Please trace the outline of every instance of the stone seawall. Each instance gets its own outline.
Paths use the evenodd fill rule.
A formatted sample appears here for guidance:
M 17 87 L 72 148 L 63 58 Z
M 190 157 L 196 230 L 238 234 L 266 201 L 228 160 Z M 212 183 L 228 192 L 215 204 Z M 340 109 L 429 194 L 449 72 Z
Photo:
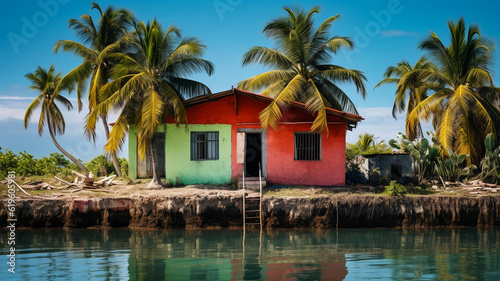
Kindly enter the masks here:
M 500 227 L 500 196 L 464 197 L 442 197 L 424 196 L 398 197 L 349 195 L 311 198 L 296 197 L 264 198 L 263 203 L 264 227 L 281 228 L 308 227 L 321 228 L 386 227 Z M 16 206 L 17 227 L 41 228 L 46 227 L 68 227 L 75 228 L 98 227 L 188 228 L 219 227 L 242 227 L 242 197 L 209 196 L 178 197 L 98 198 L 46 199 L 18 199 Z M 0 227 L 7 227 L 7 200 L 3 198 L 0 202 Z

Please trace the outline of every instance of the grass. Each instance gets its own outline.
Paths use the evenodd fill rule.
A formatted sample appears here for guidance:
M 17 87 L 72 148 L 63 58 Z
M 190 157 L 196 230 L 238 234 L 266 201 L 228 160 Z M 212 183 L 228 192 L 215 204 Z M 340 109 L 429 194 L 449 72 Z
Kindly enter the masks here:
M 282 197 L 286 196 L 297 197 L 317 197 L 327 195 L 331 195 L 348 194 L 353 193 L 366 195 L 375 194 L 373 188 L 363 187 L 321 187 L 299 186 L 287 186 L 278 188 L 274 187 L 270 187 L 263 190 L 263 195 L 266 196 Z

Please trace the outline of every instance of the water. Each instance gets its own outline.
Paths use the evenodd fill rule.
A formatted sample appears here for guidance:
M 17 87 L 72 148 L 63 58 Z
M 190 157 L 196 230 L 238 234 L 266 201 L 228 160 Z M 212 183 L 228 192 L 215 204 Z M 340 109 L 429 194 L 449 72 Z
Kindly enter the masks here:
M 0 232 L 0 243 L 2 250 L 0 261 L 0 280 L 208 280 L 426 280 L 500 280 L 500 230 L 454 229 L 416 230 L 374 229 L 327 231 L 305 230 L 275 230 L 261 233 L 247 231 L 244 242 L 241 230 L 138 230 L 120 229 L 98 230 L 71 230 L 53 229 L 49 230 L 16 230 L 16 275 L 7 272 L 7 231 Z

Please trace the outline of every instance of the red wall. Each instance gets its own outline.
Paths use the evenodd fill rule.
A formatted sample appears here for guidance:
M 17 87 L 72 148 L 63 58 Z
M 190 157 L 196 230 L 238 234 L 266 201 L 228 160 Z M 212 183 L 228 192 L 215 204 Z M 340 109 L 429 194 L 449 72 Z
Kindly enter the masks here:
M 267 182 L 279 185 L 302 185 L 341 186 L 345 184 L 345 147 L 346 125 L 340 117 L 328 116 L 329 122 L 338 122 L 342 124 L 329 124 L 329 136 L 322 134 L 322 161 L 294 161 L 294 132 L 310 130 L 311 124 L 280 124 L 277 130 L 269 129 L 267 133 Z M 235 97 L 231 94 L 216 101 L 210 101 L 186 107 L 186 111 L 189 124 L 232 124 L 232 130 L 232 178 L 242 177 L 243 164 L 236 163 L 236 135 L 239 128 L 261 128 L 258 115 L 269 103 L 241 95 L 237 95 L 237 102 L 238 114 L 235 114 Z M 284 113 L 281 122 L 306 122 L 313 121 L 314 117 L 309 114 L 303 109 L 291 108 Z M 242 123 L 254 123 L 252 124 L 240 124 Z

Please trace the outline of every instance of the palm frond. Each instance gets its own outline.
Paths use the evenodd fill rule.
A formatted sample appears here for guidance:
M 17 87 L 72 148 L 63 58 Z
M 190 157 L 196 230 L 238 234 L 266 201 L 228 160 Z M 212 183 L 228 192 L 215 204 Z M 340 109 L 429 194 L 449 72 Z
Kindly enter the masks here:
M 264 110 L 259 114 L 259 118 L 261 122 L 262 127 L 266 130 L 269 126 L 276 130 L 279 121 L 282 115 L 281 111 L 287 109 L 288 105 L 293 101 L 300 95 L 301 91 L 304 88 L 304 84 L 308 82 L 300 75 L 296 75 L 286 86 Z

